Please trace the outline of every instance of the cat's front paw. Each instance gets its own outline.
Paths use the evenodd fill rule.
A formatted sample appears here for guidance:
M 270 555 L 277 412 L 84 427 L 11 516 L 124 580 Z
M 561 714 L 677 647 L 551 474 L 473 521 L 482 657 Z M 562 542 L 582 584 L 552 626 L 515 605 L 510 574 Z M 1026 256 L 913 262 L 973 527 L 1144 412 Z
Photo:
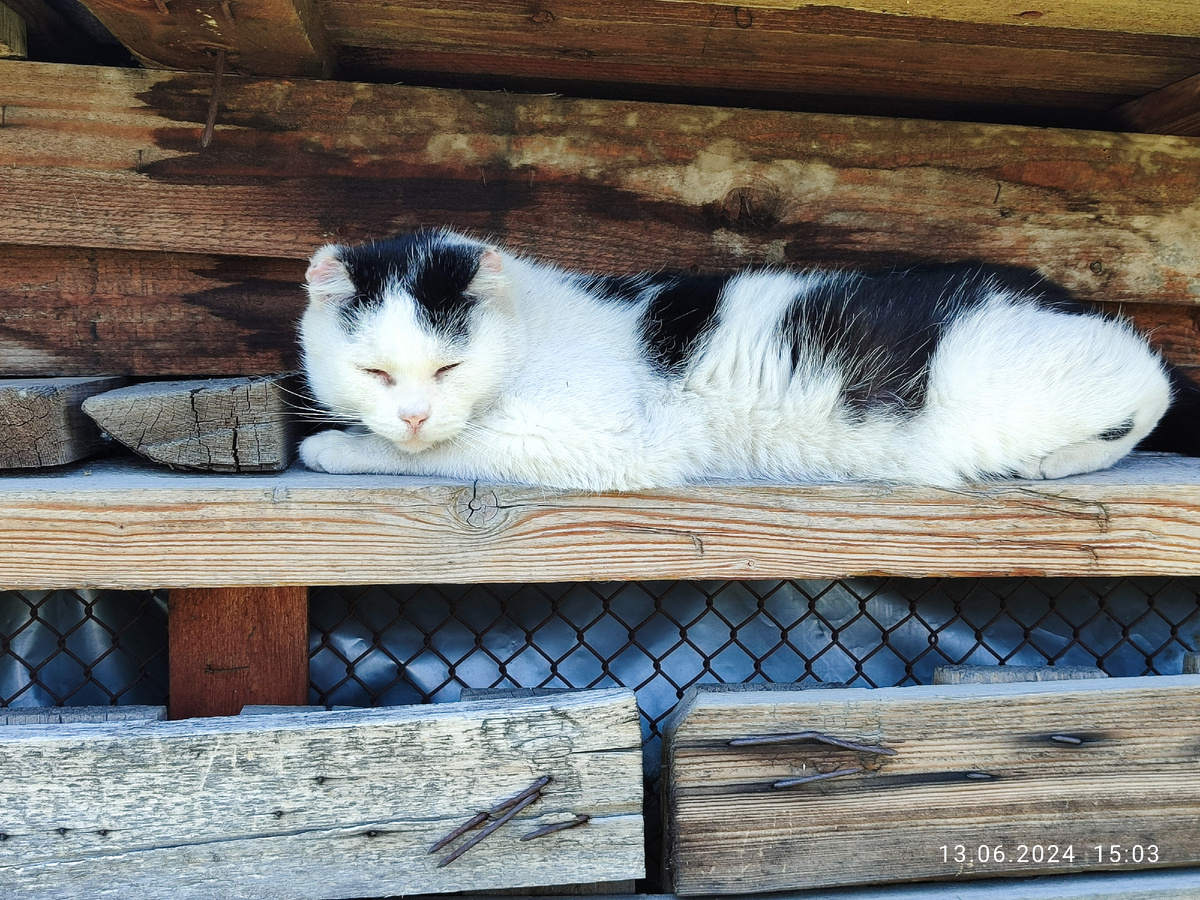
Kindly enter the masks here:
M 339 430 L 327 430 L 305 438 L 301 443 L 299 449 L 299 456 L 305 466 L 315 471 L 336 474 L 350 474 L 363 471 L 363 461 L 358 447 L 359 437 Z

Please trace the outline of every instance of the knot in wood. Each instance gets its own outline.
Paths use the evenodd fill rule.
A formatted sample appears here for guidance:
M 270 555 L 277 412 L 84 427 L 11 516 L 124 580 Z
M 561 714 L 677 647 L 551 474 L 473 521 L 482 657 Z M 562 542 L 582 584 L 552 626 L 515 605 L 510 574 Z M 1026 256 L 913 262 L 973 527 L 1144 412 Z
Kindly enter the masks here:
M 705 210 L 712 224 L 740 233 L 764 233 L 770 231 L 780 223 L 782 202 L 778 192 L 769 185 L 737 187 L 731 190 L 720 200 L 708 204 Z
M 474 528 L 482 528 L 493 524 L 498 518 L 500 514 L 498 499 L 493 490 L 474 488 L 460 492 L 455 507 L 457 516 L 464 523 Z

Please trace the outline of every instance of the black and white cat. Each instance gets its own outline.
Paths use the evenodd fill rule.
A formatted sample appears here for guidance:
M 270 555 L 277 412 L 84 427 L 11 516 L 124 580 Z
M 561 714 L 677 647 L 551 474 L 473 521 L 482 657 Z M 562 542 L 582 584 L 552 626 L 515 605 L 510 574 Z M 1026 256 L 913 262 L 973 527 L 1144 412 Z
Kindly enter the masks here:
M 401 473 L 516 482 L 587 491 L 632 490 L 732 478 L 781 482 L 864 479 L 946 486 L 992 477 L 1051 478 L 1108 467 L 1138 445 L 1197 451 L 1196 427 L 1177 410 L 1169 431 L 1185 431 L 1181 447 L 1158 425 L 1178 392 L 1198 393 L 1126 323 L 1088 311 L 1031 271 L 977 264 L 936 265 L 876 273 L 763 269 L 727 276 L 679 274 L 600 276 L 571 273 L 447 231 L 424 231 L 379 242 L 319 249 L 306 273 L 310 303 L 300 326 L 304 365 L 313 395 L 336 419 L 364 427 L 320 432 L 303 440 L 299 455 L 309 468 L 334 473 Z

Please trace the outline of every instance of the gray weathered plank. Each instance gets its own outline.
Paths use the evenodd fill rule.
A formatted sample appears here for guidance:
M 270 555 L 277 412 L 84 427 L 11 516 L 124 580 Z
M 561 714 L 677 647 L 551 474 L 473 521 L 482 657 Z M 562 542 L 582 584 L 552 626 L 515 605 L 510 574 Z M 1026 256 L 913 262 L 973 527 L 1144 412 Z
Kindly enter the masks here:
M 1185 674 L 1200 674 L 1200 652 L 1189 652 L 1184 655 L 1182 672 Z
M 66 724 L 71 723 L 95 723 L 156 720 L 166 720 L 166 706 L 130 705 L 123 706 L 43 707 L 6 708 L 0 711 L 0 725 Z
M 110 391 L 85 399 L 83 409 L 104 431 L 140 455 L 174 468 L 243 473 L 283 471 L 292 460 L 294 447 L 289 409 L 289 375 L 142 383 Z
M 1025 682 L 1079 680 L 1108 677 L 1106 673 L 1094 666 L 1002 666 L 948 665 L 934 668 L 932 684 L 991 684 Z
M 175 898 L 345 898 L 627 879 L 643 875 L 641 752 L 637 707 L 631 691 L 609 689 L 528 700 L 101 725 L 17 726 L 0 729 L 0 752 L 5 774 L 0 786 L 0 895 L 18 900 L 128 896 Z M 461 840 L 434 854 L 429 847 L 474 815 L 516 795 L 544 775 L 551 777 L 540 798 L 453 863 L 437 865 Z M 526 842 L 519 838 L 542 826 L 572 819 L 579 813 L 592 818 L 584 825 Z
M 949 878 L 1009 876 L 1190 865 L 1200 862 L 1194 822 L 1200 799 L 1195 737 L 1200 728 L 1200 675 L 1013 684 L 930 686 L 857 691 L 744 694 L 697 693 L 684 698 L 664 732 L 669 866 L 679 894 L 738 893 Z M 815 732 L 856 746 L 833 745 L 804 732 Z
M 93 455 L 104 446 L 102 435 L 81 411 L 81 404 L 91 395 L 116 388 L 126 383 L 124 378 L 101 376 L 34 379 L 0 379 L 0 468 L 31 468 L 62 465 Z

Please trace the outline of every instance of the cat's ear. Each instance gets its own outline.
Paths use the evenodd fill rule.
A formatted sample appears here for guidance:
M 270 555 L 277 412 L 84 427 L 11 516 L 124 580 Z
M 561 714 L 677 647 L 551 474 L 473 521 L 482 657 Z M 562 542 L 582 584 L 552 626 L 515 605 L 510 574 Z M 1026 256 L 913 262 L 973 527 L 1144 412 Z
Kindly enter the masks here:
M 337 245 L 326 245 L 318 250 L 312 257 L 306 273 L 306 288 L 311 301 L 340 302 L 353 296 L 356 290 L 348 271 L 339 257 Z

